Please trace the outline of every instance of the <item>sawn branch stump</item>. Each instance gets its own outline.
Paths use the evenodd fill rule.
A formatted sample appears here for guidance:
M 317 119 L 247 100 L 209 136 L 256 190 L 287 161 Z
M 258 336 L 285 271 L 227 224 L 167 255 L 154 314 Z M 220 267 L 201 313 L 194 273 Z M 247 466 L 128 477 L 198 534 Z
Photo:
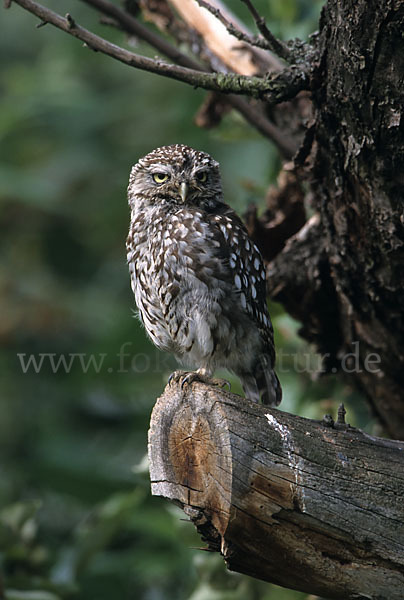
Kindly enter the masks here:
M 229 569 L 284 586 L 334 599 L 404 600 L 404 443 L 374 438 L 348 426 L 331 426 L 254 404 L 238 396 L 198 383 L 186 387 L 168 386 L 153 410 L 149 435 L 150 472 L 153 495 L 165 497 L 180 505 L 195 525 L 209 548 L 221 552 Z

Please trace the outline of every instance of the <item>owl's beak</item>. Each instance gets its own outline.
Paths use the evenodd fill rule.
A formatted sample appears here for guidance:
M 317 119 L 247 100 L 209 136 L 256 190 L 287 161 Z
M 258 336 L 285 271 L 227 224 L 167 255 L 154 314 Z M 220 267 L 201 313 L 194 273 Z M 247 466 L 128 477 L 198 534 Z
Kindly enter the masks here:
M 188 183 L 183 181 L 180 185 L 180 196 L 183 203 L 185 203 L 188 193 L 189 188 Z

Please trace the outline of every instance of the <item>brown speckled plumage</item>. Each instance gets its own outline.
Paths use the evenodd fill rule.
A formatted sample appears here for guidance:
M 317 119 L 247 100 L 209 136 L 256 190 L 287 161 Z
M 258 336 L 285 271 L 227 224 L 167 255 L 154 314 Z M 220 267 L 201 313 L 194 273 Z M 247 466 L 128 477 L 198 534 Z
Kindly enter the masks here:
M 281 388 L 273 369 L 275 358 L 272 327 L 266 304 L 265 271 L 260 253 L 249 237 L 243 224 L 234 211 L 223 202 L 219 166 L 208 154 L 194 150 L 184 145 L 174 145 L 158 148 L 143 158 L 132 168 L 128 190 L 128 197 L 131 210 L 131 221 L 127 244 L 127 253 L 132 285 L 140 315 L 149 336 L 158 348 L 175 354 L 180 361 L 198 368 L 199 373 L 211 376 L 217 367 L 227 368 L 240 378 L 246 395 L 253 400 L 275 405 L 281 401 Z

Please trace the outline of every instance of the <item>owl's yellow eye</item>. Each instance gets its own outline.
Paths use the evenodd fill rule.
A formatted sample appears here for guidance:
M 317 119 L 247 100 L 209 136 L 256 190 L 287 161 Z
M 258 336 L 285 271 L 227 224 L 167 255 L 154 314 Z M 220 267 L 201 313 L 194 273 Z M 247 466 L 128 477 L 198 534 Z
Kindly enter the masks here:
M 202 183 L 206 182 L 207 178 L 207 172 L 205 171 L 200 171 L 195 174 L 197 180 Z
M 153 177 L 154 182 L 158 184 L 161 184 L 165 182 L 169 179 L 169 175 L 166 173 L 153 173 L 152 177 Z

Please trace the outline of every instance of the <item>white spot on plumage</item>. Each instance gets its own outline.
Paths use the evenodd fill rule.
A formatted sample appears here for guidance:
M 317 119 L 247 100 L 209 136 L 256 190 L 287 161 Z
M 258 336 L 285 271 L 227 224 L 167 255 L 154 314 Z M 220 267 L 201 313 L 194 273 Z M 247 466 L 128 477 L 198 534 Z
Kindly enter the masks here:
M 188 230 L 182 222 L 178 228 L 177 227 L 176 234 L 182 238 L 183 238 L 187 237 L 188 231 Z
M 254 262 L 254 266 L 255 270 L 259 271 L 258 270 L 260 269 L 261 265 L 259 260 L 258 257 L 255 257 Z
M 236 286 L 236 288 L 240 290 L 242 286 L 240 277 L 237 273 L 234 278 L 234 282 Z
M 225 237 L 226 240 L 228 240 L 228 232 L 225 226 L 226 225 L 221 224 L 220 227 L 221 232 L 222 232 L 224 237 Z
M 242 307 L 245 309 L 247 308 L 247 306 L 246 297 L 244 293 L 241 293 L 240 295 L 240 299 Z

